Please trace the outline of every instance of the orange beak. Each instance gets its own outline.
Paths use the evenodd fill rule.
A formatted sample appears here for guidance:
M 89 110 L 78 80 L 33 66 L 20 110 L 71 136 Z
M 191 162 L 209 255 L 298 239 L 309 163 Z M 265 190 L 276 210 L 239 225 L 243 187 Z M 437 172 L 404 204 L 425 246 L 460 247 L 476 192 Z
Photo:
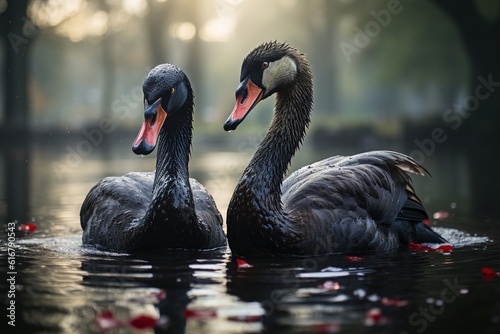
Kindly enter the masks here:
M 159 133 L 167 117 L 167 114 L 161 106 L 161 99 L 159 99 L 150 105 L 145 101 L 144 121 L 138 134 L 133 143 L 132 149 L 135 154 L 142 154 L 146 155 L 152 152 L 156 145 L 159 135 Z
M 226 121 L 224 125 L 224 130 L 228 131 L 236 129 L 237 127 L 244 119 L 257 103 L 261 101 L 263 97 L 264 90 L 253 83 L 250 79 L 245 79 L 238 87 L 236 91 L 236 103 L 229 117 Z

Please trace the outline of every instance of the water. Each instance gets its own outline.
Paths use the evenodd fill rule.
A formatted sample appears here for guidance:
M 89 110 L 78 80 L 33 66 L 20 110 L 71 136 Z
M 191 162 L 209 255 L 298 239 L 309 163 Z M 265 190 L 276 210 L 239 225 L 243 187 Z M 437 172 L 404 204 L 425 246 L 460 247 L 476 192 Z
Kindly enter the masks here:
M 498 217 L 485 217 L 473 212 L 469 203 L 470 194 L 464 182 L 453 182 L 445 170 L 461 168 L 460 158 L 429 161 L 426 165 L 433 173 L 433 179 L 415 178 L 416 186 L 430 212 L 446 210 L 451 218 L 432 223 L 456 248 L 450 253 L 398 250 L 387 252 L 334 255 L 319 257 L 253 260 L 247 268 L 238 266 L 228 250 L 209 252 L 175 252 L 161 251 L 135 255 L 102 252 L 81 245 L 79 219 L 80 206 L 89 189 L 105 175 L 119 175 L 129 171 L 146 171 L 155 168 L 152 157 L 137 157 L 130 152 L 125 142 L 105 148 L 99 147 L 78 161 L 69 161 L 67 148 L 33 144 L 28 155 L 29 193 L 14 195 L 5 190 L 2 199 L 5 204 L 10 196 L 26 200 L 29 204 L 18 203 L 18 216 L 26 215 L 16 226 L 32 221 L 39 227 L 34 233 L 17 231 L 15 243 L 15 298 L 8 297 L 7 275 L 0 281 L 2 306 L 1 333 L 100 333 L 95 318 L 110 310 L 115 318 L 125 320 L 138 315 L 148 315 L 160 320 L 161 326 L 141 332 L 206 333 L 337 333 L 365 332 L 384 333 L 500 332 L 500 276 L 488 281 L 481 276 L 482 266 L 500 270 L 500 237 Z M 191 174 L 208 187 L 223 214 L 238 178 L 250 157 L 249 153 L 196 150 L 192 155 Z M 7 234 L 2 233 L 0 248 L 0 270 L 8 273 Z M 293 165 L 299 166 L 322 157 L 322 153 L 303 150 Z M 7 307 L 11 299 L 15 301 L 15 327 L 8 326 Z M 130 326 L 110 331 L 122 333 L 135 332 Z M 7 217 L 7 205 L 0 206 L 1 217 Z M 70 147 L 77 147 L 77 140 Z

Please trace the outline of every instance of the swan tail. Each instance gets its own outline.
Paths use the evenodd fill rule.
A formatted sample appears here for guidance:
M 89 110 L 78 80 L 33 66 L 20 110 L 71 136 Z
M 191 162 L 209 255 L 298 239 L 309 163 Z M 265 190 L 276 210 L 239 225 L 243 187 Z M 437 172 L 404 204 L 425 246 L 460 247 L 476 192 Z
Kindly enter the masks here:
M 419 222 L 414 224 L 415 232 L 415 243 L 446 243 L 448 242 L 444 238 L 434 231 L 427 225 L 423 222 Z
M 414 201 L 409 195 L 409 198 L 406 202 L 398 215 L 397 219 L 393 225 L 395 230 L 397 230 L 402 244 L 408 244 L 409 242 L 420 243 L 447 243 L 447 241 L 423 222 L 429 219 L 428 215 L 418 198 Z
M 417 222 L 413 221 L 397 220 L 391 225 L 391 229 L 398 235 L 399 241 L 401 245 L 407 245 L 411 242 L 420 244 L 423 243 L 448 243 L 447 241 L 422 221 Z

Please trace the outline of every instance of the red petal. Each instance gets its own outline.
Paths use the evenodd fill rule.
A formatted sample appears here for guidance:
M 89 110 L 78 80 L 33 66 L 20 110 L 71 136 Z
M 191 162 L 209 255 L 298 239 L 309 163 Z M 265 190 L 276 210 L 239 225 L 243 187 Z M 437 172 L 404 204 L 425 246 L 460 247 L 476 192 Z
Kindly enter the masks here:
M 254 266 L 241 259 L 236 259 L 238 265 L 238 269 L 245 268 L 251 268 Z
M 240 316 L 230 316 L 229 315 L 228 320 L 234 321 L 249 322 L 253 322 L 260 321 L 262 317 L 261 315 L 244 315 Z
M 377 308 L 372 308 L 367 312 L 366 317 L 375 321 L 380 321 L 382 318 L 382 312 Z
M 32 232 L 36 230 L 38 226 L 32 223 L 27 223 L 29 224 L 21 224 L 20 226 L 20 230 L 23 231 Z
M 138 315 L 129 320 L 129 325 L 133 327 L 138 329 L 155 328 L 157 324 L 157 319 L 151 316 L 147 315 Z
M 114 314 L 110 311 L 106 311 L 98 315 L 96 315 L 94 320 L 101 331 L 110 330 L 108 329 L 118 328 L 122 326 L 121 322 L 114 318 Z
M 483 267 L 481 272 L 483 276 L 484 275 L 496 275 L 496 272 L 492 269 L 487 267 Z
M 184 312 L 184 317 L 187 318 L 213 318 L 217 316 L 216 311 L 212 310 L 190 310 L 186 309 Z
M 386 306 L 390 306 L 401 307 L 408 305 L 410 303 L 406 300 L 401 300 L 397 298 L 392 299 L 390 298 L 384 297 L 381 299 L 381 303 Z
M 433 214 L 433 218 L 438 220 L 441 219 L 447 219 L 451 216 L 450 215 L 448 212 L 444 211 L 438 211 Z
M 387 322 L 387 318 L 383 316 L 382 311 L 378 308 L 372 308 L 366 313 L 365 318 L 364 324 L 367 326 L 371 326 L 376 325 L 383 324 Z
M 421 244 L 410 242 L 409 245 L 409 249 L 413 251 L 421 251 L 425 252 L 430 251 L 435 251 L 443 253 L 449 253 L 453 250 L 453 246 L 448 244 L 446 244 L 440 245 L 434 248 L 423 244 Z
M 436 250 L 444 253 L 448 253 L 452 252 L 453 248 L 453 246 L 451 245 L 444 244 L 446 245 L 441 245 L 436 248 Z
M 419 251 L 427 251 L 431 248 L 429 247 L 424 245 L 411 242 L 409 244 L 409 248 L 410 250 Z
M 345 258 L 350 261 L 354 262 L 358 262 L 364 259 L 364 257 L 352 256 L 346 256 Z
M 482 278 L 487 281 L 492 281 L 492 280 L 495 276 L 499 276 L 500 278 L 500 272 L 496 272 L 492 269 L 487 267 L 483 267 L 481 271 Z
M 336 323 L 320 323 L 322 324 L 317 324 L 313 326 L 314 332 L 317 333 L 336 333 L 340 331 L 342 329 L 341 328 L 340 324 Z
M 331 281 L 327 281 L 317 287 L 321 289 L 334 290 L 339 290 L 340 288 L 340 284 L 337 282 Z
M 166 298 L 166 292 L 163 290 L 158 291 L 155 295 L 155 297 L 159 300 Z
M 114 313 L 113 315 L 112 311 L 105 311 L 99 315 L 96 316 L 99 317 L 111 319 L 114 319 Z

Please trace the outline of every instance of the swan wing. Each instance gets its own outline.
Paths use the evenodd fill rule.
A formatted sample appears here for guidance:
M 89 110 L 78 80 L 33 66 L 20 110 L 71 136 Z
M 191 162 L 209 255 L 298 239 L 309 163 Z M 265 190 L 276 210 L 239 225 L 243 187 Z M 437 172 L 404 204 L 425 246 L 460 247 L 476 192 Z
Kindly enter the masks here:
M 407 172 L 424 175 L 428 172 L 411 158 L 403 154 L 390 151 L 372 151 L 348 157 L 340 156 L 331 157 L 300 169 L 290 175 L 282 185 L 282 199 L 285 212 L 301 216 L 301 220 L 314 221 L 322 220 L 339 221 L 349 218 L 356 219 L 370 218 L 378 225 L 391 225 L 396 219 L 403 220 L 421 221 L 427 218 L 427 214 L 422 206 L 420 199 L 416 195 Z
M 222 226 L 223 219 L 216 205 L 215 201 L 212 196 L 204 186 L 196 180 L 192 178 L 189 179 L 193 195 L 195 206 L 196 213 L 200 217 L 208 218 L 215 221 L 218 225 Z
M 220 245 L 226 243 L 225 239 L 226 239 L 222 229 L 223 222 L 223 218 L 218 209 L 212 196 L 204 186 L 196 180 L 192 178 L 189 179 L 193 196 L 196 214 L 199 222 L 199 226 L 205 229 L 211 236 L 212 244 L 216 244 Z
M 138 173 L 134 172 L 117 177 L 106 177 L 96 184 L 89 192 L 82 205 L 80 212 L 80 221 L 83 232 L 83 236 L 84 242 L 102 245 L 119 242 L 107 240 L 97 240 L 108 236 L 115 235 L 120 236 L 125 229 L 134 221 L 144 216 L 151 201 L 153 188 L 154 172 L 144 173 Z

